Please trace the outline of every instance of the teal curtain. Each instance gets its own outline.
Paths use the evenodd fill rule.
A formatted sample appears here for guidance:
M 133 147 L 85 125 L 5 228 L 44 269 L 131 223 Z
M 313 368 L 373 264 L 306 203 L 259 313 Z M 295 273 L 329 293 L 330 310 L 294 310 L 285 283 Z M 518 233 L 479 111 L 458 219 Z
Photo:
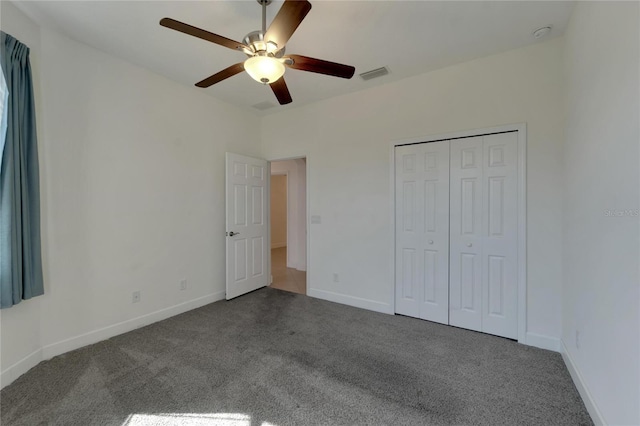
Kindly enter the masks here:
M 0 308 L 6 308 L 44 293 L 41 254 L 40 229 L 39 173 L 34 99 L 28 47 L 4 32 L 0 32 L 0 62 L 9 97 L 2 111 L 6 114 L 6 130 L 0 137 L 0 141 L 4 136 L 4 145 L 0 167 Z

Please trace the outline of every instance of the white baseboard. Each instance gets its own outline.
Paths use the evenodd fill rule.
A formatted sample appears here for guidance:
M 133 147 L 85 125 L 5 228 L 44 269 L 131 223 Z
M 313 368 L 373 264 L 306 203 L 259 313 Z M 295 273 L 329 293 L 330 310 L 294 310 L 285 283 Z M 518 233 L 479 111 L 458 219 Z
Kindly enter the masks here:
M 525 338 L 525 344 L 531 346 L 537 347 L 543 349 L 550 350 L 556 352 L 561 352 L 561 342 L 559 338 L 551 337 L 529 332 L 527 332 Z
M 307 293 L 308 296 L 346 305 L 378 312 L 388 314 L 393 314 L 393 309 L 389 304 L 362 298 L 342 294 L 310 288 Z
M 608 424 L 604 419 L 593 398 L 581 374 L 571 356 L 566 346 L 564 341 L 561 340 L 561 353 L 566 366 L 581 397 L 592 420 L 596 426 L 603 426 Z
M 0 389 L 9 384 L 43 360 L 101 341 L 171 317 L 189 311 L 225 298 L 225 292 L 221 291 L 198 298 L 115 324 L 44 346 L 3 371 L 0 376 Z
M 4 388 L 30 369 L 34 367 L 43 360 L 42 349 L 40 348 L 23 358 L 0 373 L 0 389 Z
M 43 347 L 43 358 L 48 359 L 61 354 L 104 340 L 171 317 L 225 298 L 225 292 L 223 291 L 208 295 L 131 319 L 58 342 Z
M 287 243 L 285 242 L 283 243 L 272 243 L 271 245 L 271 249 L 273 249 L 287 247 Z

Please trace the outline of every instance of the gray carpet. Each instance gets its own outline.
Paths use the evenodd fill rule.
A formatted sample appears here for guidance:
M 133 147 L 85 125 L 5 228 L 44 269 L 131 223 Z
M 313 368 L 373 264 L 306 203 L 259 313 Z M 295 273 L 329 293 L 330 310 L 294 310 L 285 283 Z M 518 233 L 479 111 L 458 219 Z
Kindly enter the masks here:
M 221 301 L 43 362 L 0 392 L 1 425 L 231 425 L 235 426 L 367 424 L 384 425 L 419 425 L 440 424 L 475 425 L 588 425 L 592 424 L 559 354 L 526 346 L 505 339 L 409 318 L 375 313 L 272 289 L 266 288 L 230 301 Z

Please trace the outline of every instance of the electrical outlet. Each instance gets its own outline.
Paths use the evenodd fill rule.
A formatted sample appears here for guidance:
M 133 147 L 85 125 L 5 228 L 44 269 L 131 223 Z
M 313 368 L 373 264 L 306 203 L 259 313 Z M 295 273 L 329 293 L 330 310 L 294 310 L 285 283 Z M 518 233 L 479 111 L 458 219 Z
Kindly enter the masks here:
M 187 290 L 187 281 L 186 279 L 182 279 L 180 282 L 180 290 L 182 291 Z
M 132 303 L 136 303 L 140 302 L 141 298 L 141 293 L 140 291 L 136 291 L 132 293 Z
M 333 273 L 333 282 L 337 282 L 335 283 L 339 282 L 339 275 L 337 273 Z
M 578 350 L 580 347 L 580 331 L 578 330 L 576 330 L 575 335 L 575 345 Z

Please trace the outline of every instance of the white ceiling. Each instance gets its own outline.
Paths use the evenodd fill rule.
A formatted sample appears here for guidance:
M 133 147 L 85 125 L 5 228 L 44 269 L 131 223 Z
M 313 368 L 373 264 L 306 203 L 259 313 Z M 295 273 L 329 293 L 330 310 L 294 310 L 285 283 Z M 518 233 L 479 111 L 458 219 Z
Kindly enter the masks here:
M 547 38 L 561 35 L 565 30 L 572 8 L 572 2 L 550 1 L 339 1 L 311 0 L 313 7 L 287 45 L 287 52 L 348 64 L 356 67 L 356 76 L 350 80 L 287 69 L 285 78 L 293 98 L 292 105 L 274 107 L 262 113 L 270 113 L 401 79 L 457 63 L 534 43 L 532 31 L 542 26 L 553 25 L 553 30 Z M 261 9 L 255 0 L 241 1 L 38 1 L 16 2 L 17 6 L 36 20 L 75 39 L 189 86 L 230 65 L 246 59 L 243 54 L 160 26 L 157 22 L 164 17 L 170 17 L 239 41 L 249 32 L 261 28 Z M 217 98 L 242 107 L 247 107 L 267 101 L 278 104 L 270 89 L 253 81 L 245 72 L 206 89 L 199 89 Z M 357 74 L 386 65 L 390 70 L 390 75 L 365 82 Z M 268 24 L 282 4 L 282 0 L 275 0 L 267 9 Z

